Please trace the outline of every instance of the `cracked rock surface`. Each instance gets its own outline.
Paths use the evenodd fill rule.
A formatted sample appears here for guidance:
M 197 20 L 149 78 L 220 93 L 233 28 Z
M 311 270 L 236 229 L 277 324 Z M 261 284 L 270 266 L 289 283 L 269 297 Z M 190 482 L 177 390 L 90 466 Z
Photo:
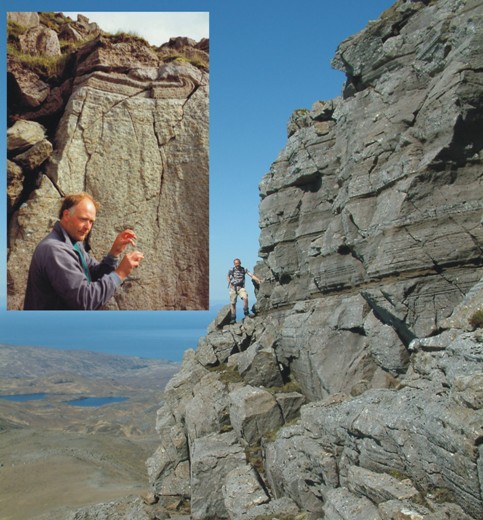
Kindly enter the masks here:
M 254 271 L 264 281 L 257 292 L 257 316 L 229 326 L 229 305 L 222 310 L 194 351 L 187 352 L 180 372 L 169 382 L 157 424 L 161 448 L 147 461 L 152 489 L 162 503 L 174 494 L 191 501 L 191 517 L 198 520 L 276 518 L 320 520 L 480 519 L 483 514 L 481 441 L 483 437 L 482 393 L 483 334 L 470 325 L 469 318 L 482 307 L 483 190 L 482 185 L 482 98 L 483 2 L 479 0 L 399 1 L 368 27 L 339 46 L 332 65 L 346 72 L 347 82 L 339 99 L 315 102 L 311 109 L 295 111 L 288 124 L 288 142 L 260 183 L 260 261 Z M 177 469 L 190 466 L 189 490 Z

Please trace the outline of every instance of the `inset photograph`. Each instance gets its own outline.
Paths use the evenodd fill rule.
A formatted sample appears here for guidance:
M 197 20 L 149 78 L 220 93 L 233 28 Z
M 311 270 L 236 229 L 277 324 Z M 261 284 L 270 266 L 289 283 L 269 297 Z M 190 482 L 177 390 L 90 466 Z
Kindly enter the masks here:
M 90 18 L 90 13 L 8 12 L 7 78 L 7 223 L 8 229 L 7 310 L 205 310 L 209 305 L 209 13 L 107 13 L 112 16 L 123 14 L 139 21 L 146 32 L 109 30 Z M 192 37 L 194 17 L 204 37 Z M 156 41 L 161 34 L 166 35 L 163 42 Z M 159 35 L 148 29 L 157 26 Z M 175 25 L 172 15 L 180 15 Z M 182 23 L 186 16 L 186 33 Z

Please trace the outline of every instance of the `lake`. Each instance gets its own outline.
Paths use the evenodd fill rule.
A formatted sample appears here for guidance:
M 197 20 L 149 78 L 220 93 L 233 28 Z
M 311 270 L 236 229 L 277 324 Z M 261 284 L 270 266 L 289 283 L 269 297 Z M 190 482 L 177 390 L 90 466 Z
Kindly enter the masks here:
M 111 404 L 127 401 L 129 399 L 126 397 L 82 397 L 67 401 L 64 401 L 65 403 L 73 406 L 90 407 L 98 407 L 106 405 Z
M 72 406 L 90 407 L 98 407 L 121 402 L 127 401 L 128 397 L 76 397 L 76 398 L 63 402 Z M 46 399 L 49 395 L 45 393 L 35 393 L 31 394 L 10 395 L 0 396 L 0 399 L 18 402 L 23 402 Z

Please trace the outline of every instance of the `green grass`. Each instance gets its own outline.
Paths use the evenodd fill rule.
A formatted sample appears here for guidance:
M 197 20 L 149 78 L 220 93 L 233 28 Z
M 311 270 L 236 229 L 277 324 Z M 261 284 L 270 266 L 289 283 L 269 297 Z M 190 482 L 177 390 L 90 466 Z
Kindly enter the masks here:
M 56 56 L 45 56 L 25 54 L 21 52 L 10 43 L 7 46 L 7 54 L 14 57 L 28 68 L 44 79 L 50 79 L 54 76 L 62 76 L 69 55 L 63 54 Z
M 48 12 L 40 12 L 39 15 L 40 23 L 53 30 L 58 33 L 63 25 L 69 20 L 62 13 Z
M 394 478 L 401 481 L 408 479 L 409 477 L 405 474 L 395 469 L 391 469 L 393 470 L 389 471 L 389 475 Z
M 263 457 L 263 451 L 260 445 L 258 443 L 257 445 L 249 446 L 245 448 L 245 453 L 247 461 L 254 467 L 259 474 L 265 474 L 264 462 Z
M 113 34 L 103 34 L 103 36 L 113 43 L 122 43 L 126 42 L 137 41 L 145 44 L 146 45 L 151 47 L 149 43 L 137 33 L 134 31 L 130 31 L 126 32 L 122 31 L 118 31 Z
M 233 383 L 238 383 L 243 381 L 242 377 L 238 372 L 235 366 L 229 366 L 225 364 L 223 364 L 210 368 L 209 370 L 218 374 L 220 381 L 226 384 Z
M 469 323 L 473 329 L 482 328 L 483 328 L 483 310 L 477 310 L 469 319 Z
M 209 70 L 209 58 L 207 54 L 201 50 L 190 47 L 184 47 L 180 49 L 172 49 L 165 47 L 158 49 L 157 54 L 163 62 L 169 62 L 173 61 L 180 62 L 189 63 L 198 68 L 204 70 Z
M 63 72 L 67 57 L 91 40 L 94 36 L 79 42 L 60 40 L 62 56 L 48 57 L 25 54 L 21 52 L 19 37 L 28 29 L 9 20 L 7 28 L 7 54 L 13 56 L 31 70 L 36 73 L 44 79 L 48 79 L 53 76 L 60 76 Z M 180 49 L 158 48 L 152 46 L 135 32 L 118 31 L 114 34 L 102 33 L 103 37 L 114 44 L 135 41 L 140 42 L 151 48 L 158 56 L 163 63 L 172 61 L 188 63 L 202 70 L 209 71 L 209 57 L 205 52 L 188 46 Z M 42 24 L 59 33 L 65 23 L 74 23 L 60 13 L 44 12 L 39 15 Z
M 19 50 L 19 36 L 26 32 L 27 28 L 24 27 L 12 21 L 8 21 L 7 28 L 7 43 L 12 45 Z
M 297 381 L 295 380 L 291 380 L 282 386 L 276 387 L 268 387 L 264 389 L 272 394 L 281 393 L 288 393 L 295 392 L 302 393 L 301 388 Z

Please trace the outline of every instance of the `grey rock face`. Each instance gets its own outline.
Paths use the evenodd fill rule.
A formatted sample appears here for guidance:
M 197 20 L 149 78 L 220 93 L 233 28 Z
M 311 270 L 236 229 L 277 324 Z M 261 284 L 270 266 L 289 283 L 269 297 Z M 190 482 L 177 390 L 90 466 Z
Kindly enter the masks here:
M 263 347 L 258 343 L 254 343 L 238 357 L 238 370 L 246 383 L 255 386 L 262 385 L 271 387 L 283 385 L 283 379 L 279 369 L 277 360 L 274 351 L 272 347 Z
M 482 1 L 442 0 L 438 2 L 398 2 L 379 19 L 340 45 L 333 64 L 346 72 L 347 80 L 342 97 L 329 101 L 316 101 L 311 109 L 296 111 L 288 123 L 288 142 L 260 184 L 260 257 L 255 273 L 264 280 L 258 293 L 258 317 L 229 326 L 225 307 L 189 359 L 193 372 L 191 405 L 184 386 L 179 392 L 180 408 L 169 408 L 193 444 L 209 438 L 213 475 L 197 470 L 190 482 L 199 488 L 195 493 L 197 518 L 283 518 L 284 514 L 307 520 L 479 519 L 483 516 L 482 483 L 482 395 L 483 337 L 480 329 L 472 330 L 468 319 L 482 307 L 481 254 L 483 244 L 481 171 L 482 99 Z M 227 451 L 221 440 L 229 431 L 237 447 L 245 449 L 245 461 L 220 477 L 218 458 Z M 200 474 L 212 477 L 225 504 L 200 509 Z M 201 366 L 210 376 L 203 390 L 194 391 Z M 269 501 L 255 505 L 252 493 L 259 497 L 258 481 Z M 236 498 L 232 492 L 236 485 L 243 490 Z
M 113 310 L 204 309 L 208 308 L 208 73 L 188 63 L 164 63 L 149 45 L 139 41 L 115 42 L 99 37 L 78 47 L 70 76 L 60 86 L 48 87 L 33 72 L 28 73 L 14 60 L 9 61 L 12 97 L 23 110 L 34 110 L 25 114 L 27 118 L 51 120 L 63 113 L 55 130 L 55 139 L 49 144 L 34 121 L 19 120 L 8 131 L 9 158 L 44 177 L 34 188 L 50 183 L 57 192 L 57 197 L 48 198 L 51 205 L 46 212 L 47 200 L 40 200 L 43 191 L 36 189 L 18 205 L 9 225 L 9 277 L 11 281 L 8 304 L 10 310 L 22 307 L 30 259 L 36 243 L 27 239 L 29 223 L 34 221 L 39 229 L 49 231 L 51 216 L 56 214 L 63 194 L 87 191 L 102 203 L 91 238 L 92 256 L 101 259 L 117 234 L 125 228 L 135 229 L 138 239 L 136 247 L 144 253 L 145 259 L 134 276 L 130 277 L 105 308 Z M 21 156 L 17 155 L 41 140 L 54 148 L 51 155 L 43 144 Z M 24 33 L 26 46 L 36 31 L 46 31 L 39 25 Z M 93 33 L 82 18 L 74 26 L 87 34 Z M 39 46 L 34 52 L 48 56 L 48 46 Z
M 457 1 L 425 7 L 422 2 L 397 3 L 383 18 L 340 45 L 333 64 L 348 73 L 344 96 L 328 102 L 316 102 L 310 110 L 296 112 L 290 120 L 288 143 L 260 184 L 261 258 L 256 270 L 266 280 L 258 294 L 260 311 L 272 313 L 279 308 L 278 320 L 283 332 L 275 353 L 279 360 L 289 363 L 292 372 L 310 398 L 323 398 L 334 392 L 351 392 L 352 386 L 368 380 L 372 385 L 390 386 L 408 367 L 407 347 L 412 339 L 436 333 L 472 286 L 481 278 L 480 260 L 483 229 L 479 223 L 482 212 L 481 157 L 475 131 L 481 132 L 480 68 L 481 56 L 481 19 L 476 1 L 466 10 Z
M 271 446 L 267 460 L 268 471 L 280 494 L 287 494 L 300 505 L 309 503 L 306 490 L 301 490 L 293 485 L 301 478 L 300 471 L 287 471 L 287 459 L 296 460 L 309 450 L 312 454 L 325 450 L 335 454 L 333 474 L 338 476 L 342 484 L 378 503 L 386 499 L 408 499 L 404 491 L 392 491 L 402 495 L 392 497 L 381 489 L 391 481 L 388 476 L 392 470 L 408 478 L 403 485 L 409 492 L 416 484 L 419 489 L 448 489 L 454 501 L 468 513 L 477 518 L 483 510 L 480 496 L 481 486 L 478 473 L 478 453 L 475 449 L 483 418 L 480 407 L 474 400 L 480 393 L 477 380 L 481 382 L 482 345 L 476 333 L 461 334 L 443 350 L 419 351 L 412 357 L 412 367 L 403 381 L 404 387 L 399 390 L 373 390 L 335 406 L 329 402 L 315 402 L 301 408 L 301 425 L 280 431 L 278 439 Z M 315 458 L 313 454 L 302 467 L 307 473 L 303 481 L 317 482 L 321 475 L 325 484 L 330 481 L 321 467 L 321 457 Z M 378 486 L 374 485 L 375 476 L 361 478 L 361 468 L 380 474 Z M 309 493 L 314 503 L 318 504 L 320 486 L 315 486 Z M 371 491 L 360 492 L 361 479 L 370 487 Z M 315 439 L 313 448 L 303 442 L 307 437 Z M 471 401 L 461 395 L 468 391 L 473 397 Z
M 269 502 L 269 498 L 261 485 L 256 473 L 248 464 L 244 467 L 235 468 L 227 475 L 223 489 L 224 501 L 229 517 L 234 520 L 247 518 L 247 512 L 252 509 L 262 504 Z
M 193 486 L 191 496 L 191 515 L 194 520 L 200 520 L 206 518 L 227 518 L 223 495 L 220 491 L 230 472 L 245 465 L 245 453 L 238 443 L 234 433 L 230 432 L 223 434 L 216 434 L 195 440 L 192 447 L 191 464 L 191 482 Z
M 157 427 L 161 439 L 159 448 L 147 462 L 150 483 L 155 494 L 161 498 L 175 496 L 191 498 L 192 518 L 244 518 L 248 510 L 257 509 L 270 499 L 265 482 L 258 469 L 262 436 L 273 435 L 285 422 L 296 417 L 305 399 L 300 393 L 286 391 L 281 387 L 273 394 L 261 388 L 245 385 L 236 362 L 236 357 L 245 353 L 246 345 L 255 342 L 254 331 L 259 330 L 258 340 L 267 354 L 269 339 L 273 331 L 255 318 L 234 326 L 216 327 L 216 323 L 222 323 L 226 310 L 222 310 L 212 325 L 206 341 L 200 343 L 196 352 L 187 351 L 181 369 L 167 385 L 164 395 L 164 403 L 158 412 Z M 207 350 L 212 351 L 213 359 L 207 363 Z M 225 358 L 226 349 L 236 352 Z M 182 471 L 189 471 L 189 477 L 182 478 Z M 227 362 L 218 362 L 219 356 Z M 282 511 L 273 506 L 272 511 Z M 235 491 L 241 487 L 245 492 Z

